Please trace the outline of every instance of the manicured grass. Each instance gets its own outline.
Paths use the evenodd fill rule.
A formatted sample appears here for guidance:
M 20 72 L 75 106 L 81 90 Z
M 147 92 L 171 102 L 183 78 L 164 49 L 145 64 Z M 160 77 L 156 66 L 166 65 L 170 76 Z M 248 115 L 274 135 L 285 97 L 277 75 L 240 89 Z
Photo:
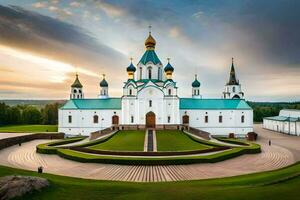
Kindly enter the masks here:
M 209 148 L 213 148 L 211 146 L 199 143 L 193 140 L 185 134 L 182 132 L 178 130 L 166 130 L 162 131 L 156 131 L 157 145 L 157 150 L 160 151 L 179 151 L 196 150 L 200 150 Z
M 0 132 L 8 132 L 6 133 L 15 132 L 57 132 L 58 128 L 58 126 L 56 125 L 11 125 L 7 126 L 0 126 Z
M 40 176 L 48 179 L 50 183 L 50 187 L 44 189 L 40 192 L 34 192 L 19 199 L 24 200 L 47 200 L 51 199 L 60 200 L 98 199 L 105 200 L 118 199 L 127 200 L 142 199 L 146 200 L 161 199 L 168 200 L 174 199 L 176 200 L 187 199 L 224 200 L 232 199 L 237 200 L 245 200 L 249 199 L 254 200 L 266 199 L 279 200 L 288 200 L 299 199 L 300 193 L 299 187 L 300 181 L 299 170 L 300 172 L 300 163 L 283 169 L 273 171 L 233 177 L 216 179 L 192 181 L 157 183 L 136 183 L 92 180 L 83 179 L 60 176 L 48 174 L 39 174 L 33 172 L 0 166 L 0 176 L 13 175 Z
M 127 130 L 129 131 L 120 131 L 110 139 L 108 141 L 92 146 L 88 147 L 91 149 L 109 150 L 124 151 L 143 151 L 144 147 L 144 145 L 145 131 Z

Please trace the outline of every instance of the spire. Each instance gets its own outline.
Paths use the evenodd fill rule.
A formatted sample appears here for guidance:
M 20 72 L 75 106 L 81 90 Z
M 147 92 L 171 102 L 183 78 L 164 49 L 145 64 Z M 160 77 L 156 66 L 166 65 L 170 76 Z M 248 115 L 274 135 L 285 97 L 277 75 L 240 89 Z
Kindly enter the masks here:
M 79 80 L 77 72 L 76 71 L 76 76 L 75 80 L 71 86 L 71 87 L 82 88 L 83 87 Z
M 229 80 L 228 85 L 238 85 L 239 83 L 237 79 L 236 78 L 235 70 L 234 65 L 234 58 L 232 58 L 232 63 L 230 72 L 230 76 Z
M 149 35 L 145 42 L 146 49 L 149 50 L 154 50 L 155 48 L 156 42 L 154 38 L 153 38 L 151 34 L 151 30 L 152 26 L 150 25 L 149 25 Z

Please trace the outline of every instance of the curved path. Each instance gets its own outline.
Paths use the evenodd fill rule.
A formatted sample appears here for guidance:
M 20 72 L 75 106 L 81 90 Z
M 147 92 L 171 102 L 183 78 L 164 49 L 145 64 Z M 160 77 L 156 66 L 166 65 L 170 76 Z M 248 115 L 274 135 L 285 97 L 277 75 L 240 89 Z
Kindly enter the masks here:
M 42 165 L 47 173 L 84 178 L 107 180 L 130 181 L 140 182 L 169 181 L 188 180 L 214 178 L 221 177 L 232 176 L 262 171 L 266 171 L 283 167 L 291 164 L 299 160 L 298 156 L 293 156 L 300 153 L 300 148 L 296 144 L 300 144 L 300 139 L 292 136 L 282 135 L 274 137 L 276 133 L 261 129 L 260 127 L 256 126 L 256 130 L 260 136 L 259 142 L 262 146 L 262 153 L 253 155 L 245 155 L 232 159 L 217 163 L 211 164 L 170 165 L 168 166 L 135 166 L 107 164 L 85 163 L 81 163 L 64 159 L 56 155 L 52 155 L 36 154 L 35 149 L 36 145 L 47 142 L 47 140 L 37 140 L 22 144 L 22 147 L 14 146 L 0 151 L 0 165 L 4 165 L 23 169 L 36 170 L 38 166 Z M 268 138 L 272 138 L 273 146 L 267 146 Z M 284 145 L 280 145 L 280 140 L 285 140 Z M 294 146 L 298 148 L 291 148 Z

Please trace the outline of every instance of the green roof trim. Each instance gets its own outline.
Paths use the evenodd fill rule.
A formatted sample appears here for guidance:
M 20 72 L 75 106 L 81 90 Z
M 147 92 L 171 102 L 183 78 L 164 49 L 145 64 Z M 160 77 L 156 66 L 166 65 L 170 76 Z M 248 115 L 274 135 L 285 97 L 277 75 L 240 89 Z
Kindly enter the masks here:
M 295 122 L 300 121 L 300 118 L 291 117 L 281 116 L 274 116 L 272 117 L 266 117 L 263 119 L 278 121 Z
M 184 98 L 180 98 L 180 108 L 181 110 L 185 109 L 187 110 L 191 109 L 208 110 L 212 109 L 213 110 L 252 110 L 252 108 L 247 104 L 245 100 L 239 99 L 202 99 Z
M 67 102 L 64 106 L 59 109 L 65 110 L 72 109 L 113 109 L 120 110 L 121 108 L 121 98 L 108 98 L 106 99 L 72 99 L 68 101 Z
M 146 51 L 139 62 L 140 63 L 141 63 L 145 65 L 149 62 L 151 62 L 156 65 L 157 64 L 159 64 L 160 63 L 161 65 L 161 61 L 159 59 L 157 55 L 154 50 L 146 50 Z

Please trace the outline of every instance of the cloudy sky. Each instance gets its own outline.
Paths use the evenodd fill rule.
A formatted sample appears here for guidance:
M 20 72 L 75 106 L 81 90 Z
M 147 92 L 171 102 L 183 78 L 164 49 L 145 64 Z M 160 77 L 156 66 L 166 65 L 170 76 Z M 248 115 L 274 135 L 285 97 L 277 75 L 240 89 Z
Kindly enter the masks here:
M 144 41 L 148 33 L 148 25 L 152 24 L 152 34 L 157 42 L 156 51 L 161 61 L 165 64 L 167 56 L 171 58 L 171 63 L 175 69 L 174 78 L 179 87 L 179 96 L 191 96 L 191 83 L 196 72 L 201 82 L 201 92 L 205 98 L 213 98 L 221 96 L 224 86 L 229 77 L 231 58 L 234 57 L 237 74 L 247 99 L 257 101 L 291 101 L 300 100 L 300 1 L 296 0 L 193 0 L 186 1 L 172 0 L 134 0 L 122 1 L 88 0 L 84 1 L 66 0 L 35 1 L 29 0 L 0 0 L 0 99 L 57 99 L 68 98 L 71 84 L 74 80 L 75 72 L 79 73 L 86 97 L 95 97 L 99 92 L 99 82 L 101 78 L 101 74 L 105 73 L 110 86 L 109 91 L 111 96 L 120 96 L 122 92 L 122 86 L 127 77 L 126 68 L 129 64 L 129 58 L 134 57 L 134 65 L 138 62 L 145 50 Z

